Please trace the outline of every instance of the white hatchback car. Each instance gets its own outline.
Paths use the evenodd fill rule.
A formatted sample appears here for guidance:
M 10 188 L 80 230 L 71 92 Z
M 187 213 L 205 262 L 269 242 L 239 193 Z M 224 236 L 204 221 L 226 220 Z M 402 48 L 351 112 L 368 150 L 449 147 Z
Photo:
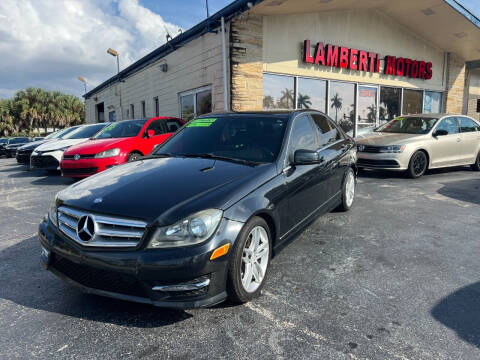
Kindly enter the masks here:
M 61 139 L 53 142 L 48 142 L 37 147 L 32 154 L 30 158 L 30 164 L 31 168 L 35 168 L 49 170 L 60 170 L 59 165 L 65 150 L 71 146 L 75 145 L 88 140 L 105 127 L 111 123 L 98 123 L 96 124 L 84 125 L 71 132 Z
M 357 143 L 358 168 L 384 169 L 406 171 L 410 177 L 417 178 L 423 175 L 427 169 L 465 165 L 471 165 L 472 169 L 480 171 L 480 123 L 469 117 L 462 115 L 430 114 L 415 114 L 396 118 L 378 128 L 373 132 L 355 139 Z

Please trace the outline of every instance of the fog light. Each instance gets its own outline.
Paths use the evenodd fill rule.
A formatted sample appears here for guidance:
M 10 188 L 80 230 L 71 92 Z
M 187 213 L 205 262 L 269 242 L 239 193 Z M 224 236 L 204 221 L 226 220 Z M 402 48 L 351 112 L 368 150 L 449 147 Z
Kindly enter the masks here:
M 50 260 L 50 258 L 51 252 L 42 246 L 41 247 L 41 259 L 45 262 L 43 263 L 48 264 Z
M 191 291 L 198 290 L 202 289 L 206 287 L 210 284 L 210 279 L 208 276 L 204 276 L 204 277 L 183 283 L 174 284 L 168 285 L 162 285 L 154 286 L 151 290 L 158 291 L 174 292 L 183 291 Z

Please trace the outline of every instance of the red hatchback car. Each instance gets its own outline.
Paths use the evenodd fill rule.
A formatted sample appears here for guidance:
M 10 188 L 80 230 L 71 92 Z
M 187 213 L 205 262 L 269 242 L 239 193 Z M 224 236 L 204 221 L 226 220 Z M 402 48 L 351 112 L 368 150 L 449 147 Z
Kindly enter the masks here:
M 131 120 L 122 121 L 113 123 L 105 128 L 88 141 L 82 143 L 68 148 L 64 153 L 60 166 L 62 172 L 62 176 L 66 177 L 83 178 L 105 170 L 113 166 L 137 159 L 142 156 L 149 154 L 157 144 L 161 144 L 184 124 L 183 120 L 177 118 L 167 117 L 156 117 L 151 119 Z

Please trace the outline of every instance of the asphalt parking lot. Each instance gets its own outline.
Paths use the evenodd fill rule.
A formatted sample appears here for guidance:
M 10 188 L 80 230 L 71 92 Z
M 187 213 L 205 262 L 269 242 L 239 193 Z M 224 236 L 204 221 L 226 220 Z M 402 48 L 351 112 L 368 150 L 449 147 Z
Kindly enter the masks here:
M 320 218 L 273 260 L 263 296 L 246 305 L 236 306 L 227 303 L 208 309 L 182 311 L 161 309 L 81 293 L 41 268 L 39 261 L 40 249 L 36 233 L 38 224 L 54 195 L 73 181 L 39 171 L 26 171 L 12 159 L 0 158 L 0 359 L 148 359 L 235 358 L 402 359 L 480 359 L 480 174 L 464 168 L 431 172 L 419 180 L 410 180 L 396 174 L 367 172 L 359 177 L 357 201 L 350 213 L 332 213 Z

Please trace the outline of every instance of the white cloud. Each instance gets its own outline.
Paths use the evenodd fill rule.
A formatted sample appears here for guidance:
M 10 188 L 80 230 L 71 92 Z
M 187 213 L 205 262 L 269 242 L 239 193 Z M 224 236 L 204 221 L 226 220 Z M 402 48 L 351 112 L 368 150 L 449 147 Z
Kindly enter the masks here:
M 114 74 L 116 70 L 116 60 L 105 52 L 110 47 L 119 51 L 121 68 L 125 67 L 165 42 L 166 36 L 165 26 L 173 33 L 177 33 L 178 26 L 165 22 L 161 16 L 139 5 L 137 0 L 0 0 L 0 20 L 0 77 L 1 97 L 14 91 L 29 86 L 38 86 L 81 95 L 84 86 L 77 79 L 78 74 L 84 76 L 87 80 L 90 89 Z

